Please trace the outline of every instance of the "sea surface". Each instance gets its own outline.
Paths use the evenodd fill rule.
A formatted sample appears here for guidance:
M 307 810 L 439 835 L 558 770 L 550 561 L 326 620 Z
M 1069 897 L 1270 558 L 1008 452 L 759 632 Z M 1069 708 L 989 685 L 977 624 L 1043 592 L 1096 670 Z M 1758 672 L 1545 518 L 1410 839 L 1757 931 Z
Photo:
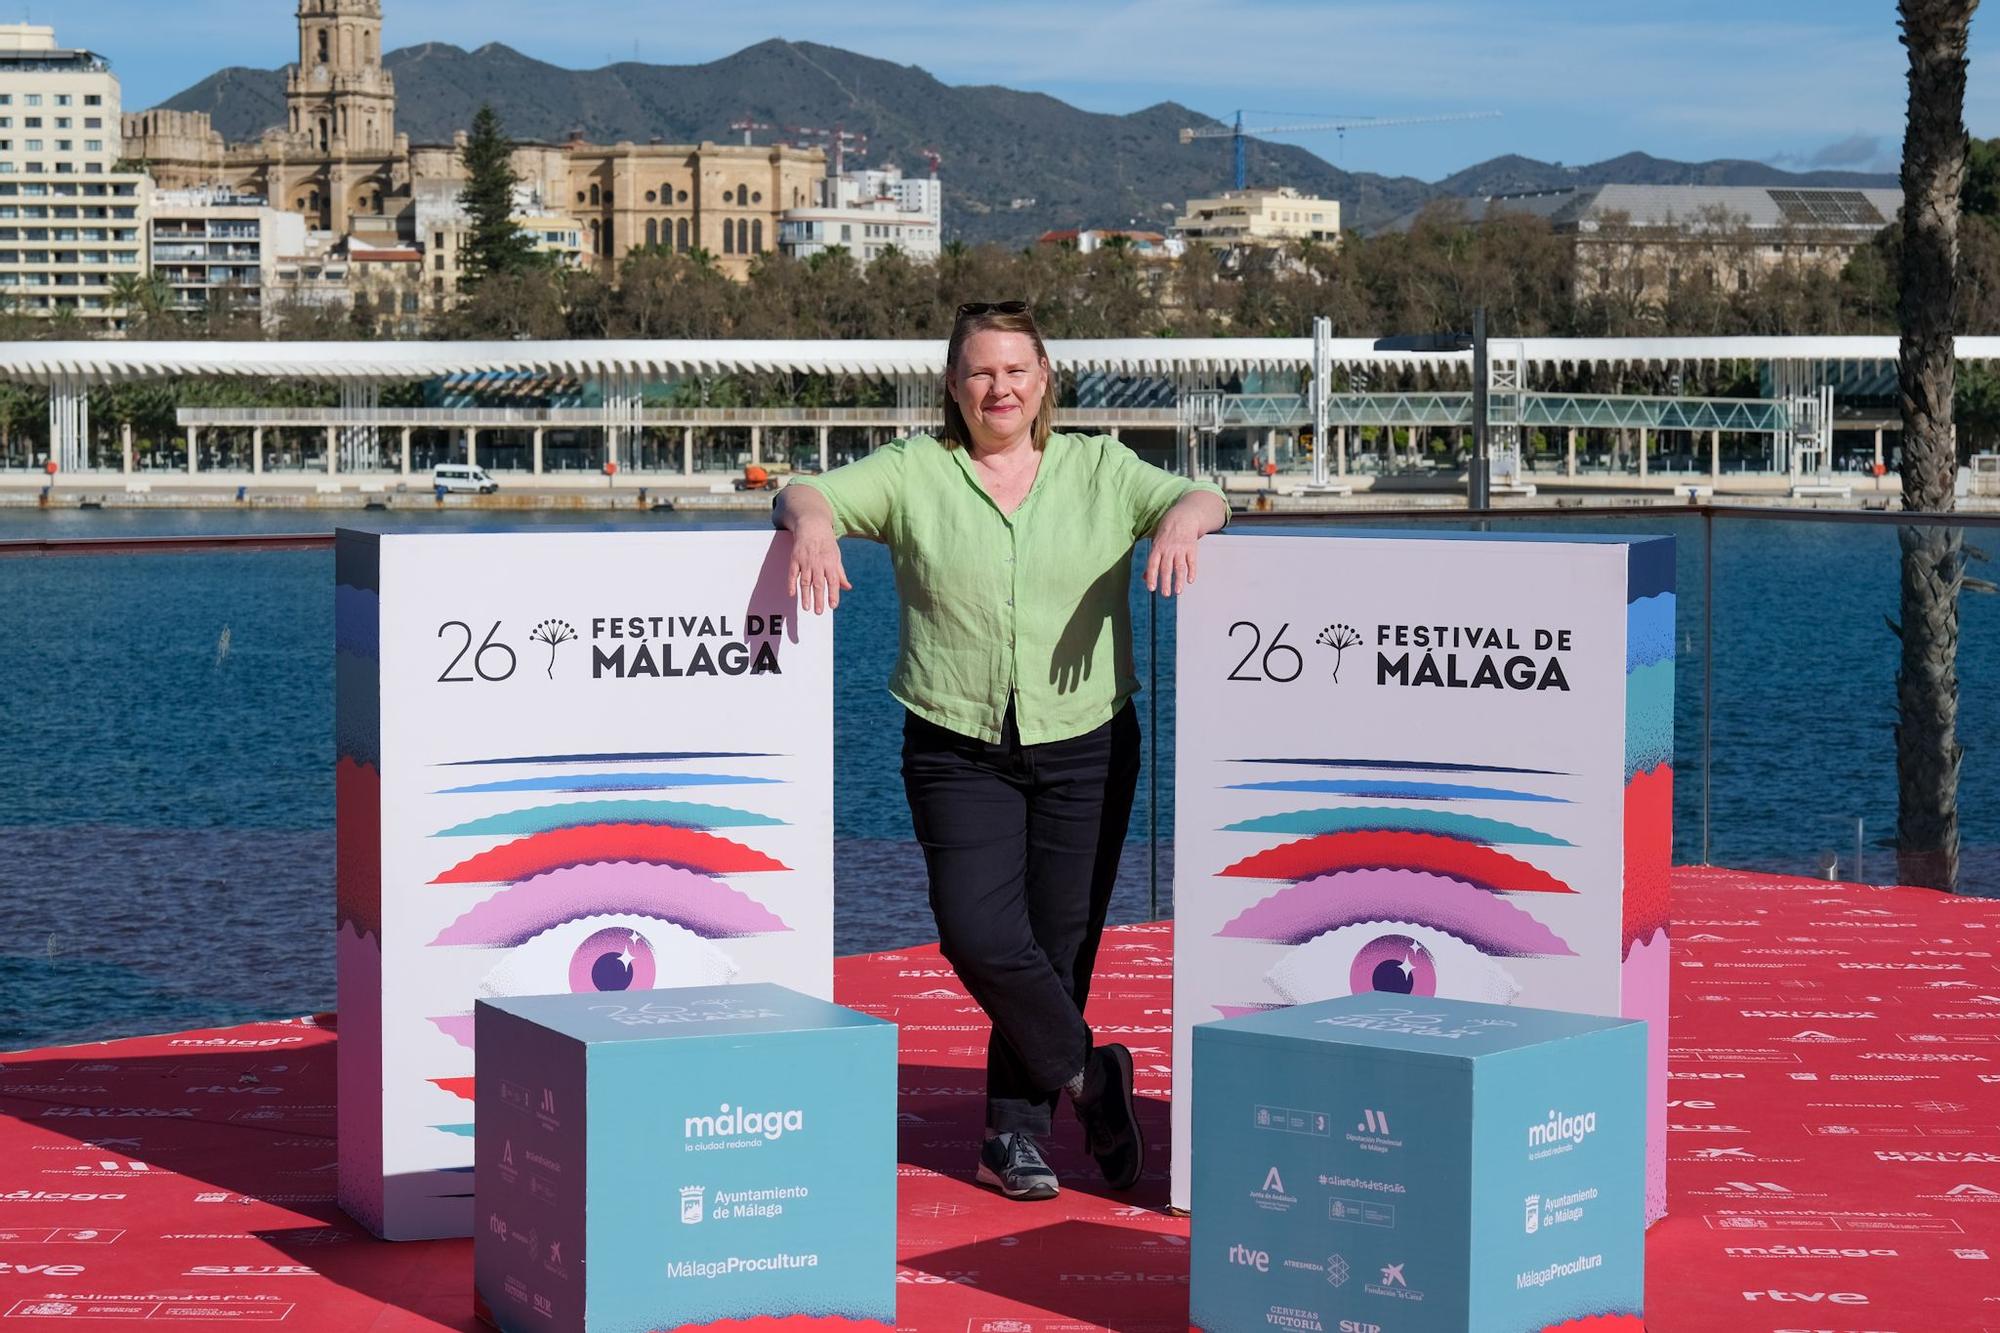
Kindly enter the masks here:
M 0 558 L 0 1049 L 309 1013 L 333 1007 L 332 560 L 330 549 Z M 1679 539 L 1676 859 L 1888 883 L 1895 807 L 1893 734 L 1897 541 L 1892 527 L 1722 518 L 1713 523 L 1713 652 L 1703 629 L 1709 553 L 1699 517 L 1639 516 L 1500 524 L 1506 529 L 1673 534 Z M 885 551 L 853 541 L 844 554 L 855 589 L 843 601 L 836 644 L 836 947 L 845 954 L 935 938 L 897 768 L 901 710 L 883 690 L 897 640 L 894 597 Z M 1114 911 L 1121 922 L 1170 913 L 1174 622 L 1135 584 L 1135 650 L 1148 752 Z M 1961 815 L 1969 888 L 2000 894 L 2000 597 L 1967 594 L 1961 628 Z M 0 510 L 0 539 L 326 531 L 364 515 L 324 511 Z M 474 514 L 366 514 L 367 527 L 580 526 L 576 514 Z M 606 514 L 591 526 L 745 526 L 686 515 Z M 1704 684 L 1712 689 L 1706 781 L 1702 759 Z M 2000 528 L 1973 529 L 1971 543 L 2000 552 Z

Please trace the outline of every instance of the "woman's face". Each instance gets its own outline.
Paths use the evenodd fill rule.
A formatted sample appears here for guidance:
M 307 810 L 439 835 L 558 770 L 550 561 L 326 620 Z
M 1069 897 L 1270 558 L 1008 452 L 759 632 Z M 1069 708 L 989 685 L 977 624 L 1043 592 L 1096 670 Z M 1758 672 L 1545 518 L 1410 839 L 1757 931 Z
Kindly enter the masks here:
M 958 360 L 948 375 L 948 387 L 975 439 L 980 444 L 1005 444 L 1031 432 L 1047 386 L 1047 369 L 1028 334 L 990 330 L 973 334 L 961 345 Z

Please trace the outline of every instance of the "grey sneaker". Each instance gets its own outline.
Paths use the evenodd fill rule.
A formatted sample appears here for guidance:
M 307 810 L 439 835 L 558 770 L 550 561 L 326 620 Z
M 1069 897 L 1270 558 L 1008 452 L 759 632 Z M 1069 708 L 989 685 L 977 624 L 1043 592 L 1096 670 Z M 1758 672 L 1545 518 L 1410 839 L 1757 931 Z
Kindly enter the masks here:
M 986 1139 L 981 1148 L 977 1174 L 978 1183 L 994 1188 L 1011 1200 L 1044 1200 L 1056 1197 L 1059 1192 L 1058 1177 L 1045 1161 L 1034 1138 L 1024 1133 L 1000 1133 Z

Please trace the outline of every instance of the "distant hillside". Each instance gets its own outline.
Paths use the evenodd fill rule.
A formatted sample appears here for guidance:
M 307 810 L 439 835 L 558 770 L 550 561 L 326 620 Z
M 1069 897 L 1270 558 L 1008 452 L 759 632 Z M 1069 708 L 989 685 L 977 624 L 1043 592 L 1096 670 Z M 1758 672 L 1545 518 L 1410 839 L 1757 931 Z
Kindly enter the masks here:
M 1086 112 L 1049 96 L 990 86 L 949 86 L 922 70 L 824 46 L 773 39 L 707 64 L 680 66 L 622 63 L 587 72 L 560 68 L 496 43 L 471 51 L 438 42 L 392 51 L 383 61 L 398 83 L 398 127 L 418 142 L 448 140 L 484 102 L 492 104 L 515 137 L 559 141 L 576 129 L 593 142 L 730 141 L 732 120 L 847 127 L 870 135 L 869 163 L 923 170 L 918 150 L 932 147 L 943 155 L 947 236 L 1023 245 L 1045 229 L 1093 225 L 1166 227 L 1186 199 L 1213 193 L 1229 183 L 1228 140 L 1177 141 L 1180 128 L 1214 124 L 1211 117 L 1168 102 L 1121 116 Z M 1507 155 L 1436 182 L 1342 171 L 1302 147 L 1252 140 L 1248 155 L 1252 183 L 1280 183 L 1341 200 L 1346 225 L 1366 229 L 1437 197 L 1604 183 L 1657 183 L 1894 185 L 1894 178 L 1838 172 L 1789 173 L 1755 162 L 1679 163 L 1632 154 L 1582 168 Z M 207 111 L 229 140 L 250 139 L 283 119 L 283 71 L 224 69 L 161 104 L 170 109 Z

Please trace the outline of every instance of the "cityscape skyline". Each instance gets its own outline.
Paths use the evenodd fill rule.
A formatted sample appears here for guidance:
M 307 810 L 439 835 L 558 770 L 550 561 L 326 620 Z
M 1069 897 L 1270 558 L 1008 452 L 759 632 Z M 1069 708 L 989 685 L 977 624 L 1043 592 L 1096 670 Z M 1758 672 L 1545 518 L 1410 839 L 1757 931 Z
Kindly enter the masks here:
M 1895 171 L 1900 146 L 1904 58 L 1889 10 L 1864 0 L 1772 4 L 1752 22 L 1718 0 L 1693 0 L 1671 24 L 1636 3 L 1612 3 L 1580 15 L 1557 0 L 1532 0 L 1504 9 L 1456 0 L 1407 5 L 1151 0 L 1098 9 L 1082 21 L 1072 7 L 1032 2 L 1017 6 L 999 39 L 973 15 L 894 1 L 843 15 L 783 0 L 751 12 L 702 10 L 698 27 L 674 26 L 624 0 L 576 0 L 555 28 L 525 9 L 476 6 L 463 0 L 398 0 L 384 13 L 384 50 L 441 41 L 471 49 L 496 41 L 562 68 L 587 69 L 634 59 L 658 65 L 702 64 L 777 35 L 921 67 L 949 84 L 994 84 L 1047 94 L 1088 110 L 1123 114 L 1169 99 L 1225 120 L 1239 103 L 1283 107 L 1265 120 L 1356 115 L 1401 116 L 1496 108 L 1502 119 L 1350 135 L 1280 136 L 1345 169 L 1433 179 L 1504 153 L 1579 164 L 1637 151 L 1674 159 L 1748 158 L 1792 170 Z M 72 0 L 57 14 L 22 15 L 58 25 L 61 42 L 102 52 L 120 76 L 128 109 L 151 107 L 228 65 L 273 69 L 296 57 L 287 38 L 291 8 L 257 0 L 213 0 L 163 26 L 157 8 L 131 0 Z M 2000 131 L 2000 90 L 1975 77 L 1989 39 L 1975 21 L 1966 116 L 1971 132 Z M 1367 87 L 1334 89 L 1303 61 L 1273 62 L 1275 50 L 1334 50 L 1340 70 L 1366 70 Z M 1617 100 L 1598 99 L 1566 71 L 1618 69 Z M 1556 62 L 1558 73 L 1507 76 Z

